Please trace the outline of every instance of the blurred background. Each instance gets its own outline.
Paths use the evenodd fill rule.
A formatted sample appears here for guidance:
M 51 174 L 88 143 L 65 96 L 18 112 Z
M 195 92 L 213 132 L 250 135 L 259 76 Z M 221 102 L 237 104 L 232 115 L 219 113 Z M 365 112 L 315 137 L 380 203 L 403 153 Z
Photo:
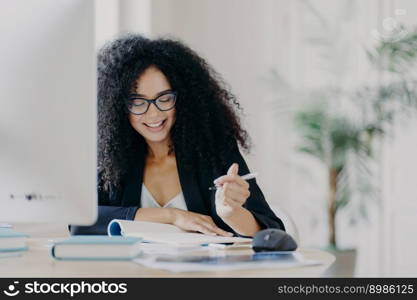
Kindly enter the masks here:
M 259 172 L 258 182 L 272 208 L 286 220 L 289 231 L 298 239 L 300 246 L 327 249 L 335 253 L 338 259 L 328 275 L 343 276 L 417 276 L 417 240 L 416 235 L 417 187 L 415 171 L 417 166 L 417 87 L 416 83 L 417 39 L 417 1 L 412 0 L 198 0 L 100 0 L 96 2 L 96 16 L 97 48 L 121 33 L 136 32 L 150 37 L 171 36 L 183 41 L 205 58 L 223 77 L 244 108 L 243 123 L 252 138 L 252 153 L 244 155 L 250 168 Z

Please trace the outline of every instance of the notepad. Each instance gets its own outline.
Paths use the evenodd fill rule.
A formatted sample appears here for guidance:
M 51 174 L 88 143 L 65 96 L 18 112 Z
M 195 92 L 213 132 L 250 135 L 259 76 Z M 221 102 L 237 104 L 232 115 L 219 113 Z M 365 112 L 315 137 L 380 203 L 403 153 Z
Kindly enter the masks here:
M 5 252 L 22 251 L 27 250 L 27 248 L 26 241 L 29 236 L 26 234 L 19 232 L 16 231 L 11 228 L 0 228 L 0 252 Z
M 212 243 L 251 243 L 252 238 L 232 237 L 214 236 L 202 234 L 202 233 L 189 232 L 182 230 L 174 225 L 150 222 L 137 221 L 119 220 L 115 219 L 108 224 L 108 236 L 116 236 L 120 235 L 130 237 L 138 237 L 143 238 L 144 242 L 162 243 L 180 245 L 204 245 Z
M 79 235 L 81 236 L 74 236 L 64 240 L 54 242 L 50 250 L 50 254 L 54 259 L 61 260 L 129 260 L 137 257 L 141 253 L 140 244 L 142 240 L 140 238 L 130 237 L 125 237 L 117 236 L 119 237 L 99 236 L 89 235 L 85 236 Z

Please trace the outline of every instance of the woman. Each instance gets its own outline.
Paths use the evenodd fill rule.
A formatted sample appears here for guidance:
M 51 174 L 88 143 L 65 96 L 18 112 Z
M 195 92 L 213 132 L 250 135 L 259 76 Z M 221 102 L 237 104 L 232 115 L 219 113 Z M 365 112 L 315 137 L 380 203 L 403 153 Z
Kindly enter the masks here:
M 234 96 L 227 91 L 219 77 L 203 59 L 180 42 L 168 39 L 151 40 L 138 35 L 128 35 L 110 43 L 100 51 L 98 58 L 98 172 L 99 214 L 97 222 L 92 226 L 71 226 L 71 234 L 105 234 L 108 223 L 113 219 L 137 220 L 172 224 L 182 229 L 213 235 L 230 236 L 234 235 L 253 236 L 263 228 L 284 228 L 283 224 L 270 209 L 254 179 L 246 181 L 239 177 L 250 172 L 239 151 L 237 141 L 244 149 L 248 149 L 247 134 L 242 128 L 233 107 L 240 108 Z M 208 190 L 215 183 L 218 190 Z

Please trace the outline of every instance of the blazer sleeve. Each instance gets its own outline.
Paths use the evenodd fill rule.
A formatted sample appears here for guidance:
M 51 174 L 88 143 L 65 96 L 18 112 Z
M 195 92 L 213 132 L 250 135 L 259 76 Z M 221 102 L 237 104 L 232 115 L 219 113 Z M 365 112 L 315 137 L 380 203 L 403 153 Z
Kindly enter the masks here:
M 69 225 L 69 228 L 71 235 L 107 235 L 107 227 L 110 222 L 114 219 L 133 220 L 137 210 L 139 206 L 120 206 L 121 201 L 118 195 L 119 194 L 116 189 L 112 188 L 109 192 L 102 191 L 98 188 L 98 217 L 96 221 L 93 225 L 89 226 L 85 226 Z M 119 205 L 115 204 L 119 202 Z
M 250 195 L 249 197 L 243 206 L 252 213 L 252 214 L 262 227 L 262 229 L 271 228 L 275 228 L 285 230 L 285 227 L 282 221 L 275 214 L 271 209 L 266 200 L 261 190 L 257 184 L 256 179 L 248 179 Z M 235 146 L 231 152 L 230 165 L 226 167 L 229 168 L 232 163 L 238 163 L 239 166 L 238 173 L 241 176 L 250 173 L 250 171 L 245 161 L 242 156 L 236 142 Z

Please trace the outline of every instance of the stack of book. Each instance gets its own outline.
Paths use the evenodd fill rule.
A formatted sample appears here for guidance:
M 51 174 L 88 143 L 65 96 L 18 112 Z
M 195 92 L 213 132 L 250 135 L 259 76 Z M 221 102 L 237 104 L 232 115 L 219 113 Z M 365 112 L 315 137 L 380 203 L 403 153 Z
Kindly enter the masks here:
M 64 240 L 59 241 L 55 241 L 50 249 L 50 255 L 57 260 L 130 260 L 135 258 L 141 253 L 140 244 L 142 239 L 134 237 L 114 237 L 95 235 L 81 236 L 73 236 Z
M 20 255 L 24 251 L 28 249 L 27 245 L 27 241 L 28 235 L 20 232 L 15 231 L 14 229 L 8 226 L 2 226 L 0 229 L 0 257 L 4 257 Z

